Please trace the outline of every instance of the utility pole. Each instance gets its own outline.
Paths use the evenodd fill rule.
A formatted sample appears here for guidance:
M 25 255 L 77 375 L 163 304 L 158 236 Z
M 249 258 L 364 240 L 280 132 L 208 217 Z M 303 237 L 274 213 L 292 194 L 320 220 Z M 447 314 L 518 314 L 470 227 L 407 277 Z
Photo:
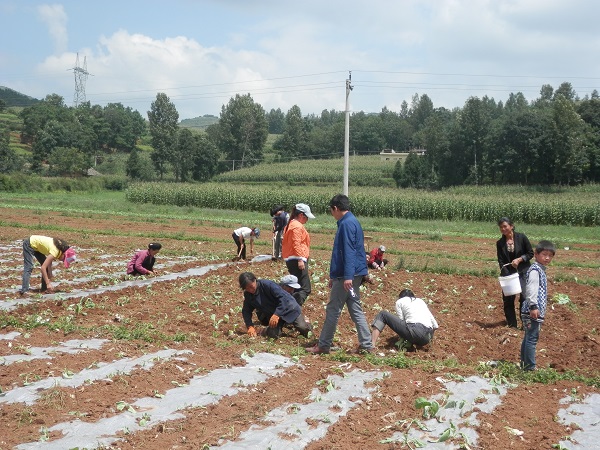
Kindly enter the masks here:
M 85 55 L 84 57 L 83 67 L 79 67 L 79 55 L 77 52 L 76 62 L 73 68 L 67 70 L 73 70 L 75 79 L 74 106 L 77 107 L 81 103 L 86 102 L 86 95 L 85 90 L 87 78 L 90 74 L 87 70 L 87 63 Z
M 345 115 L 345 123 L 344 146 L 344 158 L 343 181 L 343 194 L 347 196 L 348 195 L 349 177 L 349 111 L 349 98 L 350 92 L 353 88 L 351 84 L 351 71 L 349 71 L 349 76 L 346 82 L 346 92 Z

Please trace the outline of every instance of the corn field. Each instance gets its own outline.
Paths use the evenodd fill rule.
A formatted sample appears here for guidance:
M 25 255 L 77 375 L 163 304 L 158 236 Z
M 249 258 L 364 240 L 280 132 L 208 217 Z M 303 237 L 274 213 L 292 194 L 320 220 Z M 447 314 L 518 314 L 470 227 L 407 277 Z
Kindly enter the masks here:
M 502 216 L 507 216 L 519 223 L 558 225 L 600 226 L 600 202 L 597 188 L 588 189 L 564 188 L 562 192 L 546 193 L 523 189 L 521 193 L 514 192 L 507 196 L 501 187 L 486 187 L 480 196 L 476 188 L 457 189 L 435 192 L 405 189 L 354 187 L 350 192 L 352 210 L 357 216 L 388 217 L 422 220 L 457 220 L 495 222 Z M 282 204 L 288 207 L 300 202 L 309 204 L 314 212 L 322 214 L 327 212 L 330 198 L 342 190 L 331 187 L 297 186 L 284 188 L 261 185 L 249 185 L 235 186 L 223 183 L 193 184 L 141 183 L 129 186 L 125 196 L 130 202 L 252 211 L 268 212 L 273 204 Z
M 336 159 L 310 160 L 295 161 L 291 163 L 281 163 L 263 164 L 239 170 L 223 173 L 215 177 L 214 181 L 218 182 L 239 183 L 274 183 L 282 182 L 294 184 L 302 184 L 306 183 L 319 184 L 341 183 L 343 175 L 343 158 Z M 361 156 L 349 158 L 352 169 L 349 174 L 349 184 L 355 186 L 379 186 L 396 187 L 392 175 L 395 166 L 395 162 L 381 161 L 380 156 Z

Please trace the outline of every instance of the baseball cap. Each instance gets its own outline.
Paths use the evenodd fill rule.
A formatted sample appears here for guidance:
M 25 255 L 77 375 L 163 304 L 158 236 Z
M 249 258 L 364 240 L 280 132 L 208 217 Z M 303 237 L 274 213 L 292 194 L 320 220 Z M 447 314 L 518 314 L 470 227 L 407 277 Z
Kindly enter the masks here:
M 63 263 L 65 268 L 69 268 L 70 264 L 76 261 L 76 254 L 75 250 L 71 247 L 70 247 L 64 252 Z
M 384 245 L 380 245 L 379 247 L 380 251 L 384 252 L 386 251 L 386 247 Z
M 296 276 L 289 274 L 291 275 L 286 275 L 281 279 L 280 284 L 289 286 L 295 289 L 297 289 L 301 288 L 300 284 L 298 284 L 298 279 Z
M 295 205 L 296 210 L 303 213 L 310 219 L 314 219 L 315 217 L 312 213 L 309 206 L 308 205 L 303 203 L 300 203 Z
M 253 231 L 256 238 L 259 238 L 260 234 L 260 232 L 259 228 L 254 228 Z

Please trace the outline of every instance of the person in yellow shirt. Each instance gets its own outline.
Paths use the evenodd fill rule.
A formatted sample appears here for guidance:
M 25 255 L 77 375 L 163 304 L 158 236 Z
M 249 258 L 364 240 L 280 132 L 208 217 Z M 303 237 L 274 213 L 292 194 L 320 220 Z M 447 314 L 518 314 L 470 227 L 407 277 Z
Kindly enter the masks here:
M 53 288 L 51 282 L 53 277 L 52 268 L 52 264 L 55 260 L 59 260 L 63 262 L 65 268 L 68 268 L 72 262 L 76 261 L 76 252 L 70 247 L 68 243 L 61 239 L 37 235 L 33 235 L 23 240 L 23 249 L 24 267 L 22 279 L 22 286 L 18 293 L 22 296 L 26 296 L 30 295 L 29 291 L 30 279 L 34 264 L 34 257 L 41 265 L 42 282 L 41 291 L 45 293 L 53 293 Z

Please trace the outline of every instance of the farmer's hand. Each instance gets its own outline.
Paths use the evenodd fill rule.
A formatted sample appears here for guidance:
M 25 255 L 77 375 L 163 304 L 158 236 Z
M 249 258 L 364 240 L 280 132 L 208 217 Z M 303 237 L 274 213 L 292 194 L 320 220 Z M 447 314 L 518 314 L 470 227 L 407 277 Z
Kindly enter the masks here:
M 269 327 L 273 328 L 277 327 L 280 317 L 275 314 L 273 314 L 270 319 L 269 322 Z
M 539 317 L 539 310 L 537 309 L 535 309 L 530 311 L 530 315 L 531 319 L 538 319 Z
M 348 291 L 352 288 L 353 288 L 353 280 L 344 280 L 344 288 L 347 292 Z
M 247 332 L 250 337 L 256 337 L 257 335 L 255 328 L 253 326 L 249 326 Z
M 298 269 L 300 270 L 304 270 L 305 268 L 305 262 L 302 260 L 298 260 Z

